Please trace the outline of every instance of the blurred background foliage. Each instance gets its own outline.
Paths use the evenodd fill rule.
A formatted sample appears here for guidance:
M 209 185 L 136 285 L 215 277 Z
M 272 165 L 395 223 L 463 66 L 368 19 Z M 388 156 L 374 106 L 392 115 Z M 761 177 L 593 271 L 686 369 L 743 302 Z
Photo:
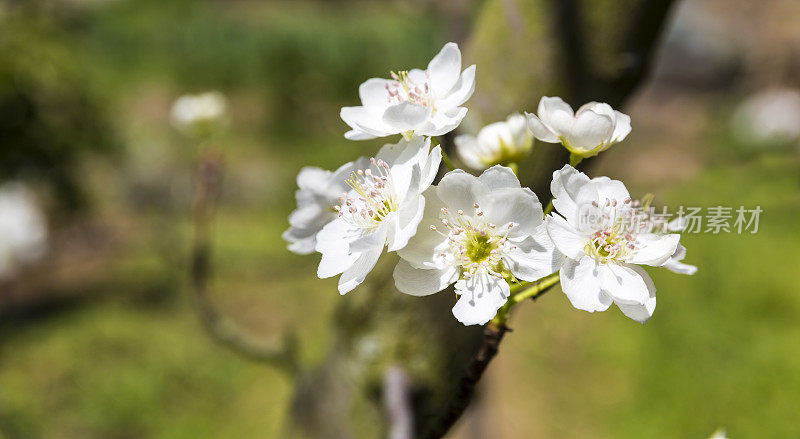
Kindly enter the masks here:
M 302 165 L 333 167 L 374 150 L 382 141 L 347 142 L 338 109 L 357 102 L 357 86 L 367 78 L 403 68 L 424 66 L 446 39 L 464 32 L 452 23 L 452 10 L 428 1 L 379 1 L 7 0 L 0 2 L 0 180 L 21 180 L 35 190 L 50 223 L 49 253 L 0 285 L 0 438 L 110 438 L 283 437 L 292 383 L 278 372 L 238 358 L 205 337 L 188 297 L 186 277 L 190 233 L 188 215 L 196 156 L 205 147 L 224 152 L 226 178 L 215 230 L 215 303 L 249 330 L 268 336 L 295 325 L 303 342 L 301 356 L 306 362 L 321 358 L 330 340 L 336 281 L 315 279 L 316 258 L 291 255 L 280 238 L 293 205 L 294 177 Z M 797 138 L 767 139 L 737 134 L 734 113 L 740 101 L 764 89 L 798 88 L 800 7 L 794 1 L 686 0 L 676 9 L 652 78 L 625 109 L 635 122 L 631 138 L 596 159 L 590 173 L 623 179 L 634 194 L 656 193 L 658 202 L 671 206 L 763 206 L 759 234 L 686 235 L 687 261 L 701 268 L 693 278 L 654 272 L 659 291 L 659 310 L 644 328 L 612 311 L 596 315 L 575 311 L 558 290 L 520 309 L 482 388 L 482 397 L 452 437 L 651 437 L 705 437 L 724 425 L 732 437 L 799 437 L 800 426 L 793 417 L 800 400 L 800 299 L 795 272 L 800 262 Z M 467 20 L 465 61 L 488 60 L 477 67 L 479 88 L 465 130 L 473 130 L 512 111 L 533 111 L 543 90 L 514 88 L 532 75 L 553 75 L 553 67 L 507 56 L 518 32 L 536 35 L 536 1 L 457 2 Z M 218 89 L 229 98 L 230 128 L 203 148 L 191 143 L 168 125 L 169 106 L 180 94 Z M 607 12 L 617 11 L 621 4 L 606 1 Z

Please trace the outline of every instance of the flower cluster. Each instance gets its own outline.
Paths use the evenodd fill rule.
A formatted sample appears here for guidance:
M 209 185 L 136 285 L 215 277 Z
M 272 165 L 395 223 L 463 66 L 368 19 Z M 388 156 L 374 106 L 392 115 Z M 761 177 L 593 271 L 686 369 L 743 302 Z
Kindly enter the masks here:
M 307 166 L 298 174 L 297 209 L 289 216 L 290 227 L 283 235 L 291 251 L 302 254 L 321 253 L 317 276 L 325 278 L 339 275 L 338 290 L 343 295 L 361 284 L 384 252 L 395 252 L 400 258 L 393 272 L 398 291 L 415 296 L 432 295 L 453 285 L 457 298 L 452 312 L 465 325 L 484 324 L 499 316 L 525 288 L 548 278 L 551 284 L 560 280 L 561 288 L 575 308 L 591 312 L 607 310 L 613 302 L 629 318 L 644 323 L 652 316 L 656 303 L 654 283 L 641 265 L 666 268 L 677 273 L 693 274 L 697 268 L 683 263 L 687 251 L 679 242 L 684 223 L 655 223 L 640 201 L 633 200 L 622 182 L 603 177 L 590 178 L 569 164 L 554 172 L 550 188 L 553 198 L 546 211 L 532 190 L 519 184 L 517 165 L 528 157 L 535 140 L 561 144 L 572 153 L 571 164 L 598 154 L 624 139 L 631 130 L 630 117 L 603 103 L 589 102 L 576 112 L 559 97 L 542 97 L 536 114 L 515 114 L 481 129 L 477 134 L 456 136 L 455 145 L 462 163 L 484 172 L 478 177 L 459 169 L 451 169 L 434 185 L 442 162 L 450 166 L 440 146 L 432 146 L 432 139 L 458 128 L 468 109 L 461 106 L 471 97 L 475 84 L 475 65 L 461 71 L 461 54 L 455 43 L 447 43 L 426 68 L 390 73 L 391 79 L 369 78 L 359 89 L 362 106 L 342 108 L 341 117 L 351 128 L 344 137 L 357 140 L 403 134 L 399 142 L 384 145 L 374 157 L 363 157 L 331 171 Z

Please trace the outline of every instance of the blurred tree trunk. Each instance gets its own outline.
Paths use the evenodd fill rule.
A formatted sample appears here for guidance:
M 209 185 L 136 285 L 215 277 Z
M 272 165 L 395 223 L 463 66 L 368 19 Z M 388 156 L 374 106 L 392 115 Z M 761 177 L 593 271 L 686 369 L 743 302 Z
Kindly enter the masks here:
M 388 372 L 402 370 L 407 378 L 408 390 L 397 393 L 408 397 L 415 437 L 427 437 L 434 426 L 439 426 L 467 366 L 481 346 L 484 331 L 477 327 L 464 327 L 453 318 L 450 310 L 456 300 L 452 289 L 432 296 L 420 298 L 403 295 L 394 289 L 392 274 L 397 255 L 385 255 L 363 286 L 342 298 L 334 323 L 335 342 L 321 364 L 297 376 L 288 435 L 295 437 L 328 438 L 365 438 L 382 437 L 405 438 L 402 428 L 392 428 L 392 423 L 401 422 L 384 401 L 395 397 L 383 395 Z M 671 1 L 664 0 L 489 0 L 480 4 L 472 27 L 473 31 L 464 43 L 466 62 L 478 64 L 476 92 L 469 102 L 470 116 L 477 126 L 503 119 L 511 112 L 524 110 L 535 113 L 540 96 L 561 96 L 574 106 L 593 100 L 604 101 L 618 108 L 644 78 Z M 548 185 L 552 172 L 567 161 L 566 150 L 556 145 L 538 143 L 530 160 L 522 164 L 521 173 L 543 201 L 549 199 Z

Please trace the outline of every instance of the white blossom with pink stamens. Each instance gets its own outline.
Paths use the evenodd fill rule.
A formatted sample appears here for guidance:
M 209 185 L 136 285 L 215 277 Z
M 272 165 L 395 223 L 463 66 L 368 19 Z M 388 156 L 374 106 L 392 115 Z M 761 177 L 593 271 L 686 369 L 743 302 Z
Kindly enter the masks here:
M 363 140 L 403 133 L 408 139 L 411 135 L 438 136 L 451 131 L 459 125 L 467 112 L 466 108 L 460 106 L 471 97 L 475 86 L 475 64 L 461 72 L 461 53 L 456 43 L 447 43 L 443 48 L 430 62 L 426 70 L 414 69 L 407 71 L 391 72 L 391 79 L 373 78 L 361 84 L 359 90 L 362 106 L 341 108 L 340 116 L 352 129 L 345 134 L 346 138 L 353 140 Z
M 394 271 L 395 284 L 402 293 L 419 296 L 433 294 L 455 283 L 456 292 L 460 297 L 452 312 L 458 320 L 466 325 L 483 324 L 491 320 L 506 301 L 510 292 L 509 279 L 533 281 L 556 271 L 561 258 L 554 254 L 554 247 L 545 230 L 542 208 L 535 194 L 529 188 L 522 188 L 513 171 L 506 167 L 494 166 L 477 178 L 458 169 L 446 174 L 438 185 L 427 190 L 425 213 L 417 233 L 405 248 L 398 252 L 402 259 Z
M 389 251 L 401 250 L 416 232 L 422 216 L 426 200 L 422 194 L 431 184 L 438 171 L 441 159 L 441 149 L 437 146 L 430 150 L 430 139 L 416 136 L 408 140 L 403 139 L 398 144 L 386 144 L 374 158 L 359 158 L 345 182 L 349 189 L 342 193 L 333 209 L 337 212 L 336 217 L 316 234 L 316 251 L 323 254 L 318 270 L 318 277 L 325 278 L 341 274 L 338 287 L 340 293 L 345 294 L 361 283 L 372 269 L 385 248 Z
M 664 266 L 678 250 L 680 234 L 654 232 L 647 222 L 641 221 L 642 215 L 622 182 L 603 177 L 592 179 L 566 164 L 561 170 L 554 172 L 551 188 L 554 199 L 553 204 L 558 213 L 549 214 L 546 221 L 548 232 L 558 250 L 566 256 L 560 271 L 561 288 L 575 307 L 590 312 L 607 310 L 613 301 L 628 317 L 644 324 L 652 315 L 656 305 L 656 289 L 649 275 L 638 265 Z

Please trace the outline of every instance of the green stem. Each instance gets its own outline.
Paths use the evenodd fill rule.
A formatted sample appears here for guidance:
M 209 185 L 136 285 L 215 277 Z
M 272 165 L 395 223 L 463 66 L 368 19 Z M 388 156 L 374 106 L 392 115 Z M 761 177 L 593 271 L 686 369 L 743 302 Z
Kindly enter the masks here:
M 532 283 L 524 282 L 512 286 L 511 290 L 511 294 L 507 301 L 498 311 L 495 317 L 490 323 L 498 327 L 505 327 L 510 309 L 515 305 L 529 298 L 535 298 L 542 294 L 558 283 L 560 280 L 559 272 L 557 272 L 542 278 L 537 281 Z M 520 288 L 523 291 L 519 292 Z
M 534 298 L 541 294 L 561 281 L 559 272 L 556 272 L 539 280 L 528 288 L 510 297 L 509 301 L 515 304 L 530 298 Z
M 519 172 L 519 167 L 517 163 L 515 162 L 510 162 L 509 164 L 508 162 L 508 167 L 511 169 L 514 174 L 518 176 L 519 175 L 518 170 Z
M 442 160 L 445 165 L 448 169 L 450 171 L 454 170 L 455 168 L 452 163 L 449 157 L 445 151 L 444 148 L 441 148 Z M 441 146 L 441 141 L 440 144 Z
M 570 166 L 576 167 L 583 159 L 583 157 L 574 153 L 570 153 Z

